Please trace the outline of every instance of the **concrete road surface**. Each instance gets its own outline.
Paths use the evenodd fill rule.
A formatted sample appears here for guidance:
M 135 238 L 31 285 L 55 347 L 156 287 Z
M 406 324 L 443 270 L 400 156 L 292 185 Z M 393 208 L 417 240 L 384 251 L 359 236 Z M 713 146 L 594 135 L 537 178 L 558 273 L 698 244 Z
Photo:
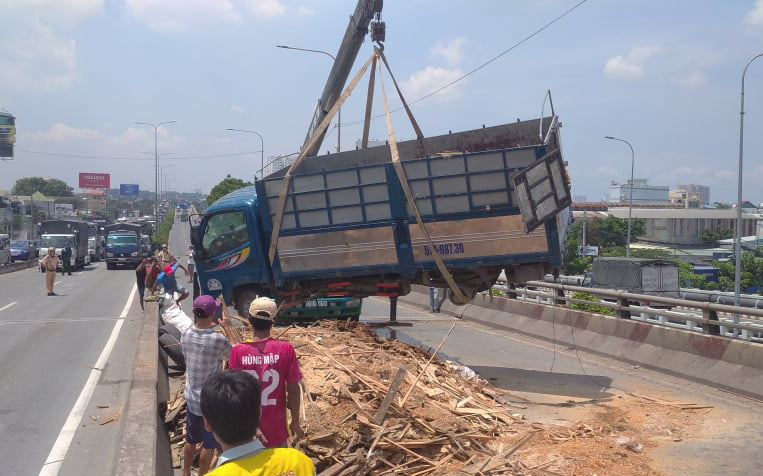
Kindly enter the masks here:
M 57 275 L 55 289 L 59 296 L 47 297 L 44 285 L 44 275 L 34 268 L 0 276 L 0 433 L 0 460 L 4 474 L 21 475 L 74 475 L 111 474 L 117 453 L 119 419 L 134 366 L 137 338 L 142 316 L 135 290 L 135 273 L 131 270 L 106 271 L 105 262 L 98 262 L 70 276 Z
M 761 402 L 735 396 L 711 387 L 580 351 L 454 318 L 444 314 L 434 314 L 400 302 L 398 309 L 398 321 L 413 322 L 413 327 L 391 327 L 380 329 L 380 334 L 431 349 L 435 349 L 455 321 L 457 326 L 443 346 L 440 356 L 467 366 L 495 385 L 523 398 L 524 414 L 528 419 L 547 422 L 579 421 L 606 399 L 620 395 L 625 391 L 671 400 L 702 403 L 713 406 L 713 415 L 720 425 L 703 435 L 655 450 L 650 455 L 656 462 L 655 466 L 672 475 L 737 475 L 760 474 L 760 463 L 756 455 L 763 453 L 763 427 L 760 416 L 763 409 Z M 374 297 L 364 299 L 361 320 L 368 322 L 389 320 L 389 300 Z

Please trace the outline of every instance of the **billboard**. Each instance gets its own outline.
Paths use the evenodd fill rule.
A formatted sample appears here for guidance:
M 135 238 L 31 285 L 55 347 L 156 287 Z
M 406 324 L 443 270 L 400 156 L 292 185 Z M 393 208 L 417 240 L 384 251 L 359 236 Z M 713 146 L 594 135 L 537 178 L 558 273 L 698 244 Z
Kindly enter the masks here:
M 130 196 L 137 197 L 139 194 L 139 184 L 120 184 L 120 196 Z
M 110 186 L 110 174 L 106 173 L 79 173 L 79 188 L 96 189 L 103 188 L 108 189 Z

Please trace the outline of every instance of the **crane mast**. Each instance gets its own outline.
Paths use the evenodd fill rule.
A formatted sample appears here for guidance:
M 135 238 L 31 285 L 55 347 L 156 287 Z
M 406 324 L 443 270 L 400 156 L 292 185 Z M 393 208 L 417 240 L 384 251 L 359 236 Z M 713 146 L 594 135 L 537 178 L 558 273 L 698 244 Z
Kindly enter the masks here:
M 334 63 L 330 72 L 321 97 L 317 105 L 303 145 L 304 148 L 317 127 L 336 102 L 344 87 L 370 25 L 372 41 L 379 43 L 384 42 L 385 30 L 385 23 L 380 21 L 383 4 L 383 0 L 358 0 L 355 10 L 350 19 L 346 31 L 336 55 Z M 325 130 L 320 138 L 307 152 L 306 156 L 313 156 L 317 155 L 325 135 Z

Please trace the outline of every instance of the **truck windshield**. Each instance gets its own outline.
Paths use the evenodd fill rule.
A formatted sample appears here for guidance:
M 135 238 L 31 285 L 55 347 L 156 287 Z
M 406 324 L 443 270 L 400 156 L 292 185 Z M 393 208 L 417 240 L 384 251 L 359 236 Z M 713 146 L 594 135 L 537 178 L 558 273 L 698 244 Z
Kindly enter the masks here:
M 134 246 L 137 242 L 136 236 L 132 235 L 109 235 L 107 238 L 107 245 L 128 245 L 133 244 Z
M 236 248 L 248 241 L 248 231 L 246 221 L 246 214 L 242 211 L 229 212 L 217 214 L 208 219 L 204 225 L 202 243 L 203 248 L 209 257 L 214 257 Z
M 57 248 L 62 248 L 72 245 L 71 239 L 67 237 L 63 236 L 47 236 L 43 235 L 41 241 L 41 247 L 44 248 L 54 247 Z
M 10 116 L 8 116 L 0 115 L 0 125 L 15 125 L 15 121 L 14 117 Z

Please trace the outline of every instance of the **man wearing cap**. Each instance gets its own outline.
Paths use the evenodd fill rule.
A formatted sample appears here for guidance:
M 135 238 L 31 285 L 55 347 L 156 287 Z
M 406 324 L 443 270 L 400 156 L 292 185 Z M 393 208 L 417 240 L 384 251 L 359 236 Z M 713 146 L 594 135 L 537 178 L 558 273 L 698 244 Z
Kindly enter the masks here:
M 253 329 L 253 341 L 236 344 L 231 352 L 229 364 L 230 369 L 246 370 L 258 379 L 262 388 L 260 429 L 264 437 L 263 445 L 268 448 L 287 447 L 288 441 L 288 434 L 286 416 L 286 407 L 291 413 L 291 422 L 288 426 L 297 442 L 304 435 L 300 423 L 300 404 L 301 396 L 300 383 L 302 376 L 294 347 L 290 342 L 271 338 L 271 330 L 278 311 L 274 300 L 261 296 L 252 302 L 249 309 L 249 321 Z
M 47 293 L 48 296 L 53 296 L 57 295 L 53 291 L 54 284 L 56 276 L 56 271 L 59 264 L 59 260 L 55 253 L 56 249 L 54 247 L 50 247 L 46 256 L 40 260 L 40 264 L 45 271 L 45 277 Z
M 183 471 L 184 476 L 190 476 L 196 445 L 202 442 L 202 449 L 199 461 L 199 475 L 203 475 L 209 470 L 215 449 L 221 448 L 212 434 L 204 428 L 201 406 L 201 391 L 204 384 L 210 376 L 222 370 L 222 362 L 228 359 L 231 351 L 231 345 L 228 339 L 214 330 L 216 323 L 214 319 L 217 303 L 213 297 L 208 295 L 202 295 L 193 300 L 194 325 L 183 332 L 180 342 L 186 362 L 186 381 L 184 393 L 187 408 Z
M 162 272 L 157 277 L 153 288 L 157 288 L 160 283 L 163 287 L 165 292 L 171 294 L 174 298 L 174 293 L 176 292 L 181 295 L 175 302 L 179 303 L 189 295 L 188 291 L 181 285 L 177 281 L 175 274 L 176 269 L 179 267 L 184 270 L 187 277 L 189 273 L 187 269 L 182 265 L 176 262 L 171 265 L 165 265 Z
M 161 250 L 157 253 L 156 257 L 159 262 L 162 268 L 167 265 L 172 261 L 173 255 L 169 252 L 167 244 L 162 244 Z

